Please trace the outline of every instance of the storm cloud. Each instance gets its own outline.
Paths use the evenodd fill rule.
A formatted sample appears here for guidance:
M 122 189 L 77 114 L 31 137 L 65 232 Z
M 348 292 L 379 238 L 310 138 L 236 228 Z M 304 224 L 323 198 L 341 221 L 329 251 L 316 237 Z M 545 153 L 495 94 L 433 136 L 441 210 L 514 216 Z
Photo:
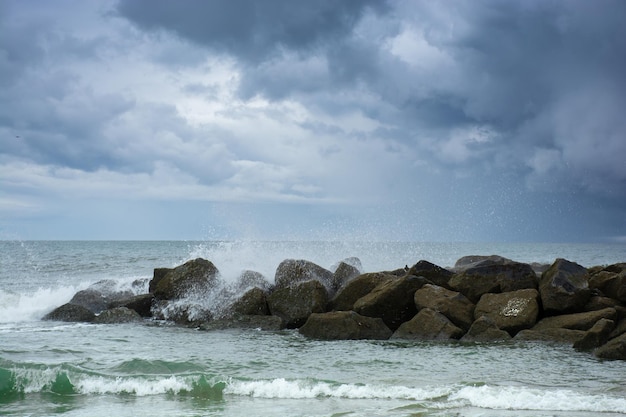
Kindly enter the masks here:
M 142 206 L 191 202 L 206 213 L 207 224 L 242 223 L 267 235 L 280 227 L 281 219 L 290 219 L 284 230 L 300 235 L 314 229 L 354 229 L 368 224 L 380 238 L 420 239 L 588 240 L 626 237 L 626 95 L 626 5 L 620 1 L 464 1 L 446 2 L 414 1 L 191 1 L 187 2 L 122 0 L 95 4 L 72 2 L 3 2 L 0 11 L 0 84 L 1 180 L 6 191 L 1 210 L 9 218 L 27 206 L 40 215 L 47 205 L 62 207 L 68 191 L 77 199 L 102 198 L 109 205 L 126 206 L 128 199 Z

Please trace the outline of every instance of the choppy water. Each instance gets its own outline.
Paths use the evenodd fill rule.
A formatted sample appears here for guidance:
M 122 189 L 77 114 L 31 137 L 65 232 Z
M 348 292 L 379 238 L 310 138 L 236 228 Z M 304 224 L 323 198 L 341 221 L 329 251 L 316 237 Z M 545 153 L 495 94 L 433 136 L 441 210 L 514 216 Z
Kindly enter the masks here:
M 68 301 L 76 291 L 104 278 L 117 282 L 120 288 L 131 288 L 136 292 L 146 290 L 131 284 L 150 277 L 154 267 L 170 267 L 199 256 L 212 260 L 226 280 L 235 278 L 242 269 L 254 269 L 271 279 L 279 262 L 286 258 L 306 258 L 327 267 L 346 257 L 359 256 L 366 271 L 393 269 L 425 259 L 443 266 L 451 266 L 461 256 L 473 254 L 498 254 L 520 261 L 549 263 L 562 256 L 586 266 L 626 261 L 626 245 L 507 244 L 503 245 L 465 244 L 298 242 L 26 242 L 0 241 L 0 415 L 23 416 L 253 416 L 582 416 L 619 416 L 626 414 L 626 362 L 603 361 L 565 346 L 550 346 L 533 343 L 474 344 L 383 341 L 314 341 L 303 338 L 295 331 L 268 332 L 255 330 L 197 331 L 149 321 L 144 325 L 98 325 L 43 322 L 38 319 L 55 307 Z

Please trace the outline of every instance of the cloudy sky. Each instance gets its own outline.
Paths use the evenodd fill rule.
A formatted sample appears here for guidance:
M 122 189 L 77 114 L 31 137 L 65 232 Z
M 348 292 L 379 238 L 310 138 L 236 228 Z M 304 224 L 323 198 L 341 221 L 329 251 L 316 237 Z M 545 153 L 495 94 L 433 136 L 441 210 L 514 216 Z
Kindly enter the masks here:
M 0 0 L 0 239 L 345 239 L 434 241 L 626 241 L 626 2 L 619 0 L 508 1 L 330 0 L 218 0 L 22 1 Z

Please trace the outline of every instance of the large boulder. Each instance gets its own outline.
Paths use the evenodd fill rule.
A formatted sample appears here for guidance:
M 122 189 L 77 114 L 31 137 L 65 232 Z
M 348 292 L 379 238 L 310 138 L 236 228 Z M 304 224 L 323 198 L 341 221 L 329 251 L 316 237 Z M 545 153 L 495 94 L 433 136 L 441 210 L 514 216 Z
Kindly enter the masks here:
M 476 306 L 474 313 L 474 317 L 487 316 L 492 319 L 499 329 L 504 330 L 513 335 L 521 330 L 530 328 L 535 325 L 539 314 L 539 294 L 537 290 L 533 289 L 524 289 L 515 291 L 498 294 L 487 293 L 482 296 Z
M 591 292 L 588 281 L 589 275 L 585 268 L 573 262 L 568 261 L 564 259 L 557 259 L 547 271 L 542 274 L 539 287 L 543 309 L 549 314 L 558 314 L 576 312 L 582 311 L 591 296 Z
M 338 265 L 333 274 L 333 288 L 335 291 L 341 288 L 354 278 L 361 274 L 361 270 L 352 264 L 342 261 Z
M 429 308 L 422 309 L 410 320 L 401 324 L 397 330 L 393 334 L 391 338 L 396 339 L 429 340 L 457 340 L 463 336 L 464 331 L 455 325 L 444 315 Z
M 576 343 L 585 337 L 586 332 L 582 330 L 569 329 L 563 328 L 545 328 L 547 329 L 537 330 L 529 329 L 523 330 L 516 334 L 513 340 L 520 341 L 527 341 L 546 342 L 571 345 Z
M 355 302 L 362 297 L 368 294 L 381 283 L 398 279 L 395 275 L 391 275 L 383 272 L 378 272 L 374 273 L 367 273 L 357 276 L 344 285 L 336 294 L 329 303 L 329 310 L 335 310 L 339 311 L 352 310 Z
M 297 328 L 304 324 L 308 318 L 313 313 L 321 313 L 326 311 L 326 306 L 328 302 L 328 293 L 325 286 L 316 280 L 295 283 L 290 286 L 276 288 L 267 299 L 270 313 L 281 318 L 286 328 Z
M 535 273 L 528 264 L 511 261 L 505 258 L 499 259 L 493 259 L 489 258 L 481 261 L 470 264 L 461 271 L 455 274 L 448 282 L 451 288 L 464 294 L 473 302 L 477 302 L 483 294 L 513 291 L 520 289 L 537 288 L 537 277 Z
M 134 310 L 124 307 L 118 307 L 112 309 L 106 310 L 94 318 L 93 322 L 97 324 L 116 324 L 138 322 L 142 321 L 142 317 Z
M 573 346 L 575 349 L 583 351 L 590 351 L 606 343 L 609 339 L 611 333 L 615 326 L 615 322 L 607 319 L 600 319 L 591 329 L 587 331 L 582 339 L 575 342 Z
M 510 334 L 503 330 L 499 329 L 495 322 L 489 317 L 483 315 L 473 322 L 469 330 L 460 340 L 464 342 L 482 342 L 503 341 L 510 340 L 511 338 Z
M 118 282 L 111 280 L 101 280 L 91 285 L 86 289 L 77 292 L 69 302 L 71 304 L 82 306 L 97 314 L 107 309 L 111 303 L 133 296 L 132 290 L 118 290 Z
M 314 280 L 320 282 L 327 290 L 330 294 L 334 293 L 333 273 L 330 271 L 312 262 L 305 260 L 286 259 L 279 264 L 275 273 L 275 282 L 276 288 L 285 288 L 301 282 Z
M 239 276 L 233 286 L 233 290 L 237 293 L 242 294 L 249 290 L 253 288 L 258 288 L 262 290 L 267 291 L 271 290 L 272 284 L 266 279 L 264 275 L 258 272 L 249 270 L 243 270 Z
M 153 271 L 153 278 L 149 281 L 148 286 L 149 290 L 148 288 L 149 293 L 154 293 L 155 289 L 158 284 L 167 274 L 173 270 L 173 268 L 155 268 Z
M 535 331 L 542 331 L 547 329 L 562 328 L 566 329 L 587 331 L 597 322 L 602 319 L 607 319 L 615 321 L 617 317 L 617 311 L 613 308 L 607 308 L 595 311 L 562 315 L 557 316 L 547 317 L 539 321 L 532 329 Z
M 418 312 L 414 302 L 414 296 L 415 292 L 428 282 L 425 278 L 409 275 L 400 278 L 383 282 L 373 289 L 370 293 L 359 299 L 354 303 L 353 310 L 362 315 L 370 317 L 377 317 L 382 318 L 385 323 L 391 330 L 395 331 L 402 323 L 411 319 Z
M 469 329 L 474 319 L 474 310 L 475 306 L 469 299 L 459 292 L 453 291 L 440 286 L 431 284 L 427 284 L 415 292 L 414 301 L 418 310 L 429 308 L 443 314 L 453 322 L 457 326 L 466 331 Z
M 92 322 L 96 315 L 90 310 L 82 306 L 69 303 L 67 303 L 55 309 L 43 317 L 43 320 L 73 322 Z
M 243 315 L 268 315 L 269 313 L 267 302 L 266 292 L 261 288 L 255 287 L 246 292 L 231 305 L 230 309 L 232 313 Z
M 407 275 L 423 276 L 435 285 L 449 289 L 448 282 L 454 273 L 450 271 L 434 264 L 424 260 L 421 260 L 408 269 Z
M 594 354 L 599 358 L 605 359 L 620 360 L 626 360 L 626 333 L 610 340 L 604 345 L 595 350 Z
M 387 339 L 391 336 L 392 332 L 384 323 L 382 319 L 362 316 L 353 311 L 335 311 L 337 312 L 319 313 L 311 314 L 304 325 L 299 330 L 300 333 L 310 338 L 326 340 L 369 339 L 383 340 Z
M 135 311 L 142 317 L 152 317 L 152 306 L 154 299 L 153 294 L 142 294 L 140 295 L 132 296 L 132 297 L 115 301 L 109 304 L 109 308 L 124 307 L 128 308 Z
M 220 273 L 211 261 L 200 258 L 189 261 L 168 271 L 162 276 L 156 277 L 156 270 L 153 280 L 150 285 L 156 298 L 162 300 L 173 300 L 183 298 L 191 293 L 201 293 L 216 285 Z M 157 282 L 153 283 L 156 278 Z
M 592 275 L 589 279 L 589 286 L 593 289 L 598 289 L 605 295 L 618 301 L 626 303 L 626 267 L 622 268 L 622 266 L 626 264 L 616 264 L 605 268 L 597 273 Z

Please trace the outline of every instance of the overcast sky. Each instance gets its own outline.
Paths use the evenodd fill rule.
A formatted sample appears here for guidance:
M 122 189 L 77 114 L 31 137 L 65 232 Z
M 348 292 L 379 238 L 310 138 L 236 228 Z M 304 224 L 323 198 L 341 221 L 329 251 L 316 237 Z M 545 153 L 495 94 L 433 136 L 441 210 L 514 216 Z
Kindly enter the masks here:
M 621 0 L 505 1 L 228 0 L 0 1 L 0 239 L 316 239 L 447 241 L 626 241 L 626 2 Z

